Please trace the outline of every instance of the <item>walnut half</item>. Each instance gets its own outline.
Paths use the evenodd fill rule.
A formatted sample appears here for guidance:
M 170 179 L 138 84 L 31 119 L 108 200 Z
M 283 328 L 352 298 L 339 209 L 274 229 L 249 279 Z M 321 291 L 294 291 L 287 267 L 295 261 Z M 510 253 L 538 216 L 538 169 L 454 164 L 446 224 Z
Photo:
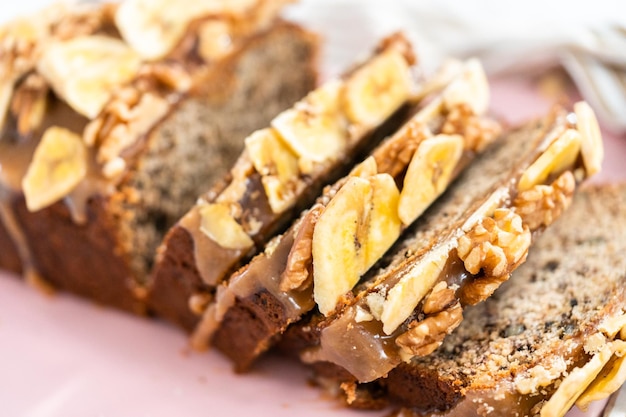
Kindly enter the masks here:
M 531 241 L 531 234 L 528 226 L 522 223 L 522 218 L 511 209 L 505 208 L 495 209 L 493 217 L 485 217 L 479 222 L 467 233 L 459 238 L 458 242 L 457 253 L 468 272 L 476 276 L 474 280 L 465 284 L 459 291 L 459 295 L 463 304 L 474 304 L 485 299 L 492 294 L 499 285 L 507 279 L 511 271 L 518 265 L 525 260 Z
M 462 319 L 462 309 L 453 289 L 448 287 L 447 282 L 441 281 L 433 287 L 429 294 L 425 297 L 422 308 L 422 312 L 428 316 L 422 321 L 415 320 L 409 324 L 409 330 L 399 336 L 396 340 L 396 344 L 400 349 L 400 353 L 403 358 L 407 360 L 414 356 L 421 356 L 429 354 L 437 348 L 441 343 L 446 335 L 456 328 L 460 323 Z
M 462 103 L 454 106 L 449 110 L 444 123 L 440 131 L 445 134 L 459 134 L 465 138 L 466 149 L 479 152 L 485 149 L 501 132 L 501 125 L 492 119 L 480 116 L 475 114 L 470 105 Z
M 565 171 L 554 181 L 549 185 L 536 185 L 529 189 L 518 194 L 513 203 L 516 211 L 521 217 L 524 224 L 526 224 L 531 230 L 535 230 L 542 226 L 548 226 L 561 215 L 562 212 L 570 205 L 576 185 L 574 175 L 569 171 Z

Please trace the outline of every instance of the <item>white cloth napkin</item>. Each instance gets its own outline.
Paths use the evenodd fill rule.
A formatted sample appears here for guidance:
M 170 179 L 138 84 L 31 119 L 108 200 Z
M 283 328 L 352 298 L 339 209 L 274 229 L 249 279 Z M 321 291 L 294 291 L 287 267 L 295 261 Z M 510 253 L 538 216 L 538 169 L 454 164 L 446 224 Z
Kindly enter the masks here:
M 482 60 L 488 72 L 493 75 L 505 72 L 538 72 L 560 64 L 567 70 L 584 97 L 594 107 L 604 126 L 617 132 L 626 133 L 626 2 L 622 0 L 524 0 L 520 1 L 490 0 L 302 0 L 288 10 L 289 15 L 326 36 L 324 59 L 326 76 L 334 75 L 354 60 L 354 53 L 364 54 L 378 38 L 397 30 L 403 30 L 414 40 L 427 70 L 433 70 L 445 56 L 459 57 L 476 56 Z

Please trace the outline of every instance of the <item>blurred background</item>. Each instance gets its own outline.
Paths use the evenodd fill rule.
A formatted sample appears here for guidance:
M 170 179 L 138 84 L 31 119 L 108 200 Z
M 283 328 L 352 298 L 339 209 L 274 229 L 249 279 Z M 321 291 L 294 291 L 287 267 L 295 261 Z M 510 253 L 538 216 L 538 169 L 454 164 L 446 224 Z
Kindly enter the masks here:
M 596 110 L 605 128 L 619 135 L 626 135 L 626 0 L 573 1 L 569 0 L 536 0 L 514 1 L 484 0 L 302 0 L 287 8 L 286 15 L 321 33 L 325 39 L 322 64 L 325 78 L 336 75 L 360 54 L 365 56 L 370 47 L 381 37 L 398 30 L 404 30 L 416 44 L 425 71 L 433 71 L 445 56 L 463 57 L 476 56 L 480 58 L 491 76 L 515 73 L 534 75 L 546 73 L 553 74 L 560 69 L 572 80 L 582 95 Z M 24 0 L 17 2 L 3 2 L 0 21 L 5 21 L 13 16 L 38 10 L 53 0 Z

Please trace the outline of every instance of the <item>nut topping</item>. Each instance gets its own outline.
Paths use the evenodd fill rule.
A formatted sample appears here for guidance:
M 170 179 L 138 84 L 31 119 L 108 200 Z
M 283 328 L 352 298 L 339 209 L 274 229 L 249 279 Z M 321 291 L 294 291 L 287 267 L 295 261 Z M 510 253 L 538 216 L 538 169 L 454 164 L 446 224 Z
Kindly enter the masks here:
M 521 216 L 523 223 L 527 225 L 531 230 L 535 230 L 542 226 L 549 226 L 554 220 L 558 218 L 561 214 L 571 203 L 576 184 L 574 176 L 569 170 L 562 174 L 550 185 L 536 185 L 529 189 L 518 194 L 513 203 L 516 212 Z
M 451 306 L 456 300 L 454 290 L 448 287 L 447 283 L 443 281 L 439 281 L 433 288 L 430 294 L 425 299 L 421 310 L 426 314 L 431 314 L 439 312 Z
M 425 124 L 417 120 L 411 119 L 396 132 L 386 145 L 383 145 L 382 152 L 375 152 L 374 156 L 379 171 L 388 173 L 395 178 L 403 173 L 406 169 L 420 143 L 431 135 Z
M 465 149 L 477 152 L 484 150 L 501 132 L 501 125 L 492 119 L 478 116 L 473 111 L 469 104 L 465 103 L 461 103 L 451 108 L 446 116 L 446 119 L 441 129 L 441 133 L 452 135 L 460 135 L 464 138 L 465 144 Z
M 23 190 L 29 211 L 36 211 L 51 205 L 64 197 L 72 191 L 85 176 L 87 172 L 87 161 L 86 150 L 81 137 L 66 129 L 57 127 L 50 127 L 45 132 L 35 151 L 34 155 L 22 183 Z
M 476 275 L 483 272 L 471 282 L 467 282 L 460 290 L 460 297 L 463 304 L 474 304 L 485 299 L 492 294 L 499 285 L 507 279 L 511 270 L 524 261 L 531 243 L 531 234 L 528 226 L 523 224 L 521 217 L 510 209 L 501 208 L 495 210 L 493 217 L 486 217 L 469 231 L 458 239 L 457 253 L 469 273 Z
M 281 277 L 280 291 L 289 291 L 303 288 L 308 285 L 311 277 L 310 271 L 312 266 L 312 249 L 313 231 L 321 213 L 324 208 L 320 205 L 315 205 L 306 215 L 301 222 L 294 238 L 294 244 L 289 253 L 285 269 Z
M 414 321 L 409 324 L 409 329 L 404 333 L 397 337 L 395 343 L 400 349 L 401 356 L 407 360 L 415 356 L 423 356 L 432 353 L 436 348 L 440 346 L 444 338 L 448 334 L 460 324 L 462 320 L 462 308 L 457 301 L 451 306 L 441 311 L 427 317 L 421 321 Z
M 142 135 L 146 134 L 153 125 L 166 114 L 169 106 L 165 100 L 151 93 L 144 93 L 137 103 L 129 104 L 121 100 L 114 99 L 106 108 L 102 116 L 102 122 L 93 122 L 96 128 L 98 123 L 103 123 L 99 133 L 101 138 L 96 161 L 104 165 L 104 172 L 110 171 L 105 167 L 109 162 L 116 161 L 124 150 L 134 144 Z M 89 125 L 85 132 L 91 132 Z
M 11 110 L 13 114 L 17 119 L 17 129 L 20 134 L 24 136 L 40 127 L 42 121 L 46 111 L 48 88 L 44 79 L 36 73 L 32 73 L 22 82 L 15 92 L 11 105 Z

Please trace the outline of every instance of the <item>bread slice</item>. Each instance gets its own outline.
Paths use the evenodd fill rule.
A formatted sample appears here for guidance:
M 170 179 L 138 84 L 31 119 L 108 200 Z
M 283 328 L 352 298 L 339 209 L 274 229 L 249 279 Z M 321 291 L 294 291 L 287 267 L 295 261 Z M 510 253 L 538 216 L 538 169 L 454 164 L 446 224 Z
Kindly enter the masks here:
M 0 267 L 23 272 L 29 282 L 38 282 L 85 296 L 107 305 L 138 312 L 145 310 L 144 303 L 146 276 L 152 266 L 155 250 L 166 231 L 192 206 L 197 197 L 228 170 L 243 148 L 243 139 L 311 89 L 316 83 L 317 38 L 299 27 L 280 20 L 276 15 L 284 1 L 276 0 L 239 3 L 205 3 L 131 0 L 118 4 L 81 5 L 68 10 L 56 7 L 34 17 L 16 21 L 2 29 L 1 63 L 5 75 L 0 81 L 0 118 L 3 126 L 0 138 L 0 244 L 4 245 Z
M 324 316 L 318 313 L 297 324 L 290 335 L 292 351 L 298 351 L 302 360 L 323 370 L 325 377 L 335 376 L 348 395 L 347 400 L 353 401 L 357 383 L 381 382 L 393 369 L 415 357 L 425 356 L 434 351 L 461 322 L 464 308 L 488 298 L 526 258 L 527 251 L 535 237 L 555 220 L 569 205 L 578 182 L 594 171 L 595 164 L 583 162 L 598 159 L 581 156 L 581 149 L 598 149 L 596 156 L 601 156 L 600 136 L 585 136 L 589 126 L 598 126 L 586 103 L 577 103 L 576 114 L 558 108 L 544 120 L 507 135 L 485 152 L 462 174 L 454 185 L 405 235 L 403 239 L 347 302 L 334 314 Z M 578 141 L 590 142 L 584 146 L 576 145 Z
M 391 372 L 384 384 L 388 394 L 407 407 L 399 416 L 423 415 L 411 411 L 441 410 L 436 416 L 563 416 L 574 403 L 584 408 L 592 401 L 604 398 L 614 391 L 626 380 L 624 360 L 626 345 L 626 260 L 623 255 L 626 248 L 626 184 L 588 187 L 576 195 L 571 208 L 533 245 L 526 263 L 488 300 L 465 311 L 465 320 L 443 343 L 441 347 L 428 357 L 414 359 Z
M 149 299 L 153 311 L 191 331 L 197 323 L 219 284 L 257 252 L 276 233 L 282 231 L 299 212 L 310 205 L 325 185 L 346 173 L 355 162 L 402 121 L 415 88 L 413 70 L 414 58 L 410 44 L 400 33 L 383 40 L 370 58 L 349 71 L 339 79 L 329 81 L 274 118 L 269 127 L 255 132 L 246 139 L 246 148 L 227 177 L 199 199 L 197 203 L 167 235 L 159 252 L 150 290 Z
M 244 370 L 279 337 L 286 328 L 316 306 L 332 311 L 365 273 L 389 248 L 406 228 L 438 197 L 473 158 L 498 136 L 500 129 L 498 123 L 484 115 L 488 102 L 488 84 L 478 60 L 471 60 L 463 64 L 447 84 L 443 83 L 399 130 L 375 149 L 370 157 L 353 168 L 350 174 L 326 189 L 321 197 L 283 234 L 273 239 L 262 253 L 230 277 L 228 283 L 218 288 L 216 300 L 210 304 L 193 336 L 194 345 L 210 344 L 225 353 L 235 364 L 236 370 Z

